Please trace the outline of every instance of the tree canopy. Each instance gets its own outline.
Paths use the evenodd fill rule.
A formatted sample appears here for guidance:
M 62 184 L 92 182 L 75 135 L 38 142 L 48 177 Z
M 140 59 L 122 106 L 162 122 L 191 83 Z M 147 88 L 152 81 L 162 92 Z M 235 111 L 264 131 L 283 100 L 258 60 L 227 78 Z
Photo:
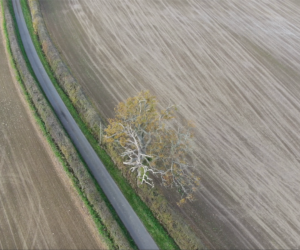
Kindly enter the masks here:
M 132 172 L 137 171 L 137 180 L 139 184 L 145 183 L 154 188 L 154 182 L 153 177 L 156 175 L 163 185 L 167 187 L 175 187 L 182 196 L 180 203 L 184 203 L 187 199 L 192 200 L 194 191 L 199 184 L 199 178 L 190 172 L 193 167 L 190 155 L 191 149 L 190 142 L 192 138 L 191 125 L 184 127 L 176 123 L 169 122 L 174 119 L 174 115 L 177 110 L 177 105 L 170 105 L 165 109 L 158 111 L 156 98 L 151 95 L 149 91 L 143 91 L 136 96 L 129 98 L 124 102 L 119 103 L 115 109 L 115 118 L 109 120 L 109 124 L 105 131 L 106 135 L 105 138 L 106 142 L 111 143 L 121 148 L 120 153 L 124 160 L 123 164 L 129 166 Z

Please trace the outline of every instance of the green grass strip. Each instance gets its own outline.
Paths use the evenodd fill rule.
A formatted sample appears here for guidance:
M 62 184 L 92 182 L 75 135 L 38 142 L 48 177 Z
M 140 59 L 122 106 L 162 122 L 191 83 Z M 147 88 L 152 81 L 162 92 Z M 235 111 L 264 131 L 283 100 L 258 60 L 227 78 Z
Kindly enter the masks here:
M 101 221 L 101 219 L 90 203 L 81 189 L 78 179 L 74 176 L 68 167 L 68 163 L 64 159 L 63 155 L 56 145 L 52 139 L 51 135 L 49 134 L 43 121 L 39 115 L 37 110 L 22 80 L 13 57 L 10 45 L 8 33 L 6 23 L 5 17 L 3 0 L 0 0 L 2 9 L 3 23 L 2 22 L 5 37 L 7 52 L 8 50 L 9 59 L 10 63 L 15 75 L 16 79 L 20 85 L 23 94 L 29 106 L 36 121 L 44 136 L 45 136 L 55 155 L 59 160 L 63 167 L 65 171 L 71 179 L 73 184 L 81 198 L 86 206 L 96 225 L 98 231 L 107 245 L 111 249 L 115 249 L 113 242 L 108 233 L 106 228 Z M 19 33 L 15 26 L 14 28 L 16 32 L 18 41 L 23 54 L 25 53 L 24 49 L 22 45 L 20 45 L 20 39 Z M 13 18 L 15 23 L 16 23 L 11 1 L 8 1 L 8 6 Z M 26 62 L 28 67 L 30 65 L 27 58 Z
M 68 96 L 59 85 L 49 64 L 43 51 L 38 37 L 35 33 L 33 28 L 31 14 L 26 0 L 21 0 L 22 7 L 27 26 L 35 47 L 42 62 L 51 80 L 62 99 L 78 125 L 109 172 L 134 210 L 137 214 L 157 244 L 160 249 L 180 249 L 172 238 L 155 217 L 147 205 L 143 202 L 118 169 L 114 164 L 109 155 L 100 146 L 84 122 L 83 122 Z

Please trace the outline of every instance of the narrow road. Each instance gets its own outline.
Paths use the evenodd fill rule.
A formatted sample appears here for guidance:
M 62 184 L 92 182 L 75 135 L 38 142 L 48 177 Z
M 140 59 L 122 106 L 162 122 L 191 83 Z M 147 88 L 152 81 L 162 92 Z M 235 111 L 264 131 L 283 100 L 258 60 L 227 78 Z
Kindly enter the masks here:
M 13 6 L 22 41 L 27 55 L 37 78 L 47 97 L 57 115 L 70 137 L 76 147 L 106 195 L 122 221 L 135 242 L 139 249 L 158 249 L 158 247 L 128 202 L 125 198 L 112 178 L 83 134 L 61 99 L 49 78 L 38 56 L 33 44 L 28 30 L 26 25 L 19 0 L 13 0 Z

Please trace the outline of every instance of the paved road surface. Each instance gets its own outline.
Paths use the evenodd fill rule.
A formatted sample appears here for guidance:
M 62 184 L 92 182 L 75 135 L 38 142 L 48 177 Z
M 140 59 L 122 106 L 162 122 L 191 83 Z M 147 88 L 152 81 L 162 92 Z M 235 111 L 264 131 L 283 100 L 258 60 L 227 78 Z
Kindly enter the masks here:
M 159 249 L 147 231 L 144 226 L 123 195 L 116 184 L 111 177 L 93 149 L 79 128 L 58 94 L 47 74 L 37 54 L 28 31 L 26 25 L 19 0 L 14 0 L 13 5 L 23 44 L 28 57 L 34 71 L 47 97 L 54 109 L 56 113 L 76 147 L 80 153 L 96 179 L 111 203 L 135 242 L 139 249 Z

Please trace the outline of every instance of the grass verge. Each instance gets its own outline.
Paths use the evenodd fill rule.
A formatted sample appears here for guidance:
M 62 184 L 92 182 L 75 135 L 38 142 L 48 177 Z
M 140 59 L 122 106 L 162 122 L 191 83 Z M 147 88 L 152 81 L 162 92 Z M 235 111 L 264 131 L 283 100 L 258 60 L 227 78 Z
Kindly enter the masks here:
M 128 182 L 122 175 L 120 171 L 115 167 L 113 162 L 107 153 L 99 146 L 97 141 L 92 134 L 86 125 L 81 119 L 79 115 L 66 93 L 62 89 L 55 78 L 44 54 L 38 36 L 35 34 L 32 22 L 30 11 L 26 0 L 21 0 L 24 17 L 35 47 L 42 62 L 48 74 L 59 94 L 75 120 L 86 137 L 102 161 L 113 178 L 116 182 L 126 198 L 129 202 L 157 244 L 162 249 L 180 249 L 172 238 L 171 238 L 163 227 L 155 217 L 152 212 L 144 202 L 140 198 Z
M 99 216 L 87 198 L 82 190 L 78 180 L 74 174 L 70 170 L 66 161 L 62 153 L 57 146 L 53 140 L 44 123 L 42 119 L 39 115 L 37 110 L 22 80 L 21 75 L 18 70 L 12 54 L 7 28 L 4 9 L 4 5 L 3 0 L 0 0 L 3 18 L 2 24 L 5 38 L 6 46 L 8 53 L 10 63 L 14 73 L 15 77 L 21 88 L 23 94 L 31 110 L 33 115 L 43 134 L 46 138 L 53 151 L 55 155 L 59 160 L 63 167 L 66 172 L 71 179 L 73 184 L 81 198 L 86 206 L 96 225 L 98 231 L 109 248 L 113 249 L 117 248 L 114 243 L 108 232 L 107 228 L 103 224 Z M 24 49 L 22 45 L 20 36 L 18 31 L 15 25 L 15 31 L 17 35 L 17 39 L 20 47 L 22 51 L 23 55 L 26 55 Z M 13 18 L 15 23 L 16 22 L 11 1 L 8 1 L 9 10 Z M 33 72 L 26 56 L 24 58 L 30 71 Z

